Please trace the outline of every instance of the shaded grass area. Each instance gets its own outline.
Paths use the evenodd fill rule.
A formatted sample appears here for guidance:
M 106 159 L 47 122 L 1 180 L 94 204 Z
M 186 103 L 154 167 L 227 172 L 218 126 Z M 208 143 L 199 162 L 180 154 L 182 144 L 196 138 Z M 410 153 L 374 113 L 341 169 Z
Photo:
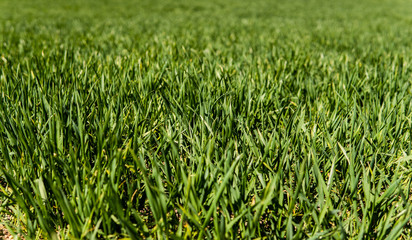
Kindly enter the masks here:
M 357 238 L 377 239 L 406 238 L 410 235 L 411 133 L 411 52 L 410 43 L 412 16 L 408 1 L 348 1 L 342 4 L 323 1 L 197 1 L 55 1 L 1 1 L 0 92 L 0 152 L 1 212 L 10 233 L 32 239 L 37 237 L 68 239 L 212 238 L 216 239 L 270 237 L 294 239 L 323 237 L 336 239 Z

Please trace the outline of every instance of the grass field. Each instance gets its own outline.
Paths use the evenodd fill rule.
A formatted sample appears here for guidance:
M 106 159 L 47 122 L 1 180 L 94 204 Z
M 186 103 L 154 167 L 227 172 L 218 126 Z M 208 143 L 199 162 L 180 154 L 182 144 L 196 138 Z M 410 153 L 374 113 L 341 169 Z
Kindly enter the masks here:
M 178 0 L 118 0 L 92 1 L 0 0 L 0 205 L 1 223 L 15 239 L 203 239 L 267 238 L 282 239 L 407 239 L 412 238 L 412 164 L 412 44 L 412 2 L 408 0 L 352 0 L 336 2 L 321 0 L 190 1 Z

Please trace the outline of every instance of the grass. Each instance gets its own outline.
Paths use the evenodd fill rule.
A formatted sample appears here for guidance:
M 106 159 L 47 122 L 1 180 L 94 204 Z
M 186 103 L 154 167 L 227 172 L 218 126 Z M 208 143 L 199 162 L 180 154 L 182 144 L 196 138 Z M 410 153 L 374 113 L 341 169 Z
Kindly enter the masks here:
M 2 223 L 15 238 L 36 239 L 187 239 L 276 238 L 285 239 L 410 239 L 412 216 L 411 196 L 412 72 L 410 43 L 412 16 L 411 3 L 405 0 L 387 1 L 349 1 L 334 3 L 325 0 L 267 1 L 145 1 L 121 0 L 91 1 L 0 0 L 0 205 Z

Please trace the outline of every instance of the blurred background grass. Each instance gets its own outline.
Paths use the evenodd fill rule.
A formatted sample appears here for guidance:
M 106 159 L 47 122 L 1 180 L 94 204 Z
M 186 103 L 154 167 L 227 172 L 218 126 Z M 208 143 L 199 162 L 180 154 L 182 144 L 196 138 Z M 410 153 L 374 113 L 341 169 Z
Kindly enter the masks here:
M 2 51 L 7 53 L 7 49 L 19 49 L 12 46 L 5 46 L 19 41 L 9 41 L 12 37 L 28 42 L 24 45 L 37 44 L 45 48 L 68 42 L 73 46 L 93 48 L 101 48 L 119 52 L 123 49 L 130 51 L 141 45 L 150 44 L 150 40 L 155 41 L 157 37 L 166 35 L 178 39 L 184 37 L 183 41 L 188 47 L 201 48 L 208 44 L 236 45 L 236 42 L 246 42 L 252 47 L 268 47 L 276 41 L 297 44 L 303 48 L 329 52 L 347 53 L 359 57 L 365 57 L 377 49 L 405 52 L 409 50 L 409 41 L 412 19 L 411 15 L 412 3 L 403 0 L 389 1 L 341 1 L 337 2 L 323 1 L 267 1 L 263 0 L 253 1 L 167 1 L 122 1 L 40 1 L 9 1 L 1 0 L 0 5 L 2 22 L 1 26 L 3 42 Z M 231 34 L 238 37 L 236 41 L 225 38 Z M 30 52 L 30 48 L 26 47 L 24 52 Z

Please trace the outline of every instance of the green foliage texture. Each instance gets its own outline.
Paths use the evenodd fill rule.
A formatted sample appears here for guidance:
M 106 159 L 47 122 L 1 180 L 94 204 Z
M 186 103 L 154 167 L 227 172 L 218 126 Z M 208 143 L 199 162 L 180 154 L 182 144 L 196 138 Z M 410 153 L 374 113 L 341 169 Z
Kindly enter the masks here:
M 0 0 L 0 211 L 2 224 L 17 238 L 40 239 L 243 239 L 261 238 L 282 239 L 407 239 L 411 236 L 412 116 L 412 50 L 412 2 L 405 0 L 353 0 L 341 1 L 309 0 L 201 1 L 167 0 L 82 0 L 55 1 L 37 0 Z

